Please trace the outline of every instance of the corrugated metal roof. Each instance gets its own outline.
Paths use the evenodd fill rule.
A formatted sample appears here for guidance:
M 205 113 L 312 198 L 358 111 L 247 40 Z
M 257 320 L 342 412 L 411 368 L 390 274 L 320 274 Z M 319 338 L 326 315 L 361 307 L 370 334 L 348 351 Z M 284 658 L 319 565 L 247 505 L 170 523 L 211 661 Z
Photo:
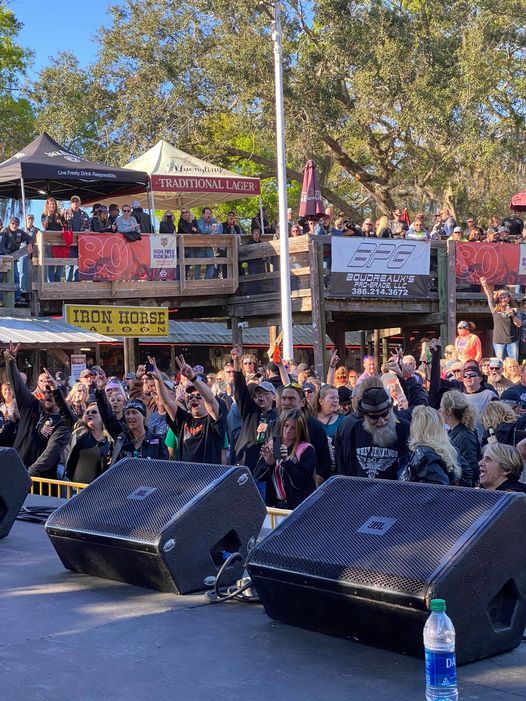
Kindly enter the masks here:
M 118 339 L 72 326 L 61 320 L 50 318 L 24 318 L 0 317 L 0 342 L 5 344 L 11 341 L 24 344 L 33 345 L 89 344 L 114 341 Z
M 22 318 L 0 317 L 0 343 L 5 344 L 11 342 L 32 345 L 91 344 L 105 342 L 122 342 L 122 338 L 107 336 L 69 325 L 65 321 L 48 317 L 38 318 Z M 179 321 L 171 320 L 169 324 L 170 332 L 167 337 L 141 337 L 140 342 L 146 344 L 170 343 L 177 345 L 232 345 L 232 334 L 225 322 L 189 321 Z M 243 329 L 243 341 L 248 346 L 268 346 L 269 340 L 268 327 Z M 294 325 L 293 330 L 293 341 L 295 346 L 313 346 L 313 330 L 311 325 Z M 358 331 L 346 332 L 346 345 L 359 345 L 360 340 Z M 326 335 L 326 345 L 332 345 L 330 338 Z
M 232 341 L 232 333 L 225 323 L 221 322 L 191 321 L 177 321 L 171 320 L 169 324 L 170 330 L 168 337 L 144 337 L 140 339 L 141 343 L 149 344 L 164 343 L 171 343 L 179 345 L 230 345 Z M 269 340 L 268 327 L 250 327 L 243 330 L 243 340 L 245 345 L 268 346 Z M 313 329 L 311 325 L 294 325 L 293 330 L 293 343 L 297 346 L 313 346 Z M 360 340 L 359 332 L 355 331 L 346 332 L 346 345 L 360 345 Z M 331 339 L 326 335 L 326 345 L 332 345 Z

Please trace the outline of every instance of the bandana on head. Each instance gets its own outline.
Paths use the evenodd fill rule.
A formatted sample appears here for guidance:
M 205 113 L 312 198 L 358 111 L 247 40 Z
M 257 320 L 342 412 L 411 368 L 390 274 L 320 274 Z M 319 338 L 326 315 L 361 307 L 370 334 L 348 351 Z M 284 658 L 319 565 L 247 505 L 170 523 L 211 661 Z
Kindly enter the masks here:
M 140 400 L 131 400 L 126 403 L 124 408 L 124 412 L 130 409 L 134 409 L 138 411 L 146 418 L 146 407 L 144 403 Z

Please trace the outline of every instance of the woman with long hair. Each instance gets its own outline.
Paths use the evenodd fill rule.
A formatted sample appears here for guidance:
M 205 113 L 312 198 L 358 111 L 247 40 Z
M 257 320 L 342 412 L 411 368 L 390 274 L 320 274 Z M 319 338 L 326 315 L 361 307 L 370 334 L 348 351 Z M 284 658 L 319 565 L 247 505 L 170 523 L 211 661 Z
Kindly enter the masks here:
M 459 483 L 460 485 L 473 487 L 478 484 L 478 465 L 480 458 L 480 443 L 475 429 L 477 418 L 476 412 L 472 405 L 468 402 L 464 394 L 457 390 L 450 390 L 443 394 L 440 405 L 439 412 L 445 424 L 449 426 L 449 440 L 456 450 L 459 458 L 459 462 L 462 472 Z
M 495 355 L 499 359 L 503 360 L 506 355 L 516 360 L 518 359 L 518 351 L 520 330 L 522 323 L 520 314 L 513 305 L 513 300 L 511 295 L 507 289 L 502 289 L 492 292 L 487 283 L 486 279 L 483 275 L 480 279 L 481 285 L 486 295 L 488 303 L 493 319 L 493 344 Z
M 268 505 L 289 509 L 293 509 L 315 490 L 316 453 L 309 441 L 309 437 L 305 415 L 300 409 L 290 409 L 282 412 L 275 426 L 274 435 L 261 447 L 261 456 L 255 470 L 259 480 L 266 479 L 266 499 Z
M 493 401 L 486 405 L 480 415 L 480 420 L 484 429 L 484 433 L 483 444 L 487 442 L 497 441 L 504 444 L 515 445 L 515 431 L 517 416 L 513 408 L 504 402 L 500 401 Z
M 0 392 L 1 394 L 0 413 L 2 414 L 4 421 L 10 420 L 12 421 L 16 421 L 18 417 L 17 404 L 11 384 L 8 381 L 1 384 Z
M 77 423 L 72 433 L 72 437 L 68 448 L 65 463 L 65 474 L 72 482 L 90 483 L 109 467 L 111 456 L 112 441 L 108 433 L 105 429 L 96 402 L 91 402 L 87 406 L 81 418 Z
M 413 454 L 408 466 L 409 480 L 414 481 L 446 485 L 459 483 L 461 476 L 461 470 L 458 464 L 457 452 L 453 446 L 448 440 L 442 419 L 438 411 L 428 406 L 418 406 L 413 409 L 408 445 Z
M 485 446 L 482 457 L 479 464 L 481 485 L 486 489 L 526 493 L 526 484 L 520 481 L 521 475 L 523 471 L 523 459 L 521 454 L 516 447 L 504 444 L 496 443 L 492 443 Z
M 58 204 L 54 197 L 48 197 L 45 202 L 41 220 L 42 227 L 44 231 L 57 232 L 62 232 L 64 228 L 64 223 L 59 211 Z M 60 282 L 64 274 L 64 266 L 48 266 L 47 271 L 47 282 Z M 45 244 L 45 257 L 52 257 L 52 247 Z
M 506 357 L 503 362 L 503 373 L 506 378 L 515 384 L 521 384 L 521 374 L 519 365 L 518 361 L 510 357 Z
M 339 412 L 340 399 L 338 389 L 328 384 L 321 387 L 315 396 L 314 403 L 314 409 L 316 417 L 322 425 L 327 437 L 331 459 L 331 468 L 334 473 L 336 472 L 334 447 L 333 440 L 340 424 L 346 417 Z
M 469 360 L 475 360 L 480 363 L 482 356 L 482 348 L 480 339 L 474 332 L 476 327 L 472 322 L 466 321 L 460 321 L 457 326 L 457 336 L 455 340 L 455 348 L 458 360 L 463 363 Z
M 81 419 L 86 409 L 88 400 L 88 391 L 86 385 L 80 382 L 76 382 L 66 397 L 66 403 L 75 417 Z

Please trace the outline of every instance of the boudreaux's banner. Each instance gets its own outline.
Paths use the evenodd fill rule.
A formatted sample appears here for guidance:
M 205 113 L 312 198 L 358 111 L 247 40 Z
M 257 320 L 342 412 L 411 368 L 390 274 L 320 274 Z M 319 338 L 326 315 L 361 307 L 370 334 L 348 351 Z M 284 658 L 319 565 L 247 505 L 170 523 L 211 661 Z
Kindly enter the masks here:
M 354 237 L 332 237 L 332 259 L 330 293 L 352 297 L 389 298 L 428 298 L 429 292 L 430 244 L 424 241 L 396 240 Z

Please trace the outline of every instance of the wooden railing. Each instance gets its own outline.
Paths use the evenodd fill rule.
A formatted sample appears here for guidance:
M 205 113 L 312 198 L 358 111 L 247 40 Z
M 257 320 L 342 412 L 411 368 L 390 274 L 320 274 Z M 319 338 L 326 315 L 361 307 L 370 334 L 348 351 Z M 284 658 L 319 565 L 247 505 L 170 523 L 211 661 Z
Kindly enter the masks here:
M 0 292 L 3 296 L 3 308 L 14 308 L 15 304 L 15 292 L 17 288 L 14 279 L 14 272 L 15 258 L 20 256 L 10 256 L 0 256 L 0 273 L 3 273 L 0 277 Z
M 65 299 L 73 300 L 110 298 L 115 299 L 143 298 L 161 296 L 201 296 L 234 294 L 238 287 L 238 237 L 226 235 L 167 235 L 176 237 L 178 260 L 178 280 L 108 280 L 102 281 L 82 280 L 66 283 L 66 267 L 79 265 L 78 254 L 65 258 L 51 257 L 51 246 L 65 246 L 61 232 L 39 232 L 33 262 L 36 281 L 34 285 L 40 300 Z M 194 270 L 200 265 L 203 278 L 207 267 L 212 265 L 221 271 L 221 277 L 209 279 L 193 279 Z M 193 249 L 208 249 L 212 257 L 197 257 Z M 76 246 L 79 234 L 74 232 L 72 246 Z M 50 282 L 51 272 L 55 273 L 60 280 Z M 220 256 L 216 255 L 217 249 L 225 249 L 225 255 Z M 106 234 L 90 234 L 99 237 L 109 236 Z M 143 233 L 143 238 L 151 235 Z

